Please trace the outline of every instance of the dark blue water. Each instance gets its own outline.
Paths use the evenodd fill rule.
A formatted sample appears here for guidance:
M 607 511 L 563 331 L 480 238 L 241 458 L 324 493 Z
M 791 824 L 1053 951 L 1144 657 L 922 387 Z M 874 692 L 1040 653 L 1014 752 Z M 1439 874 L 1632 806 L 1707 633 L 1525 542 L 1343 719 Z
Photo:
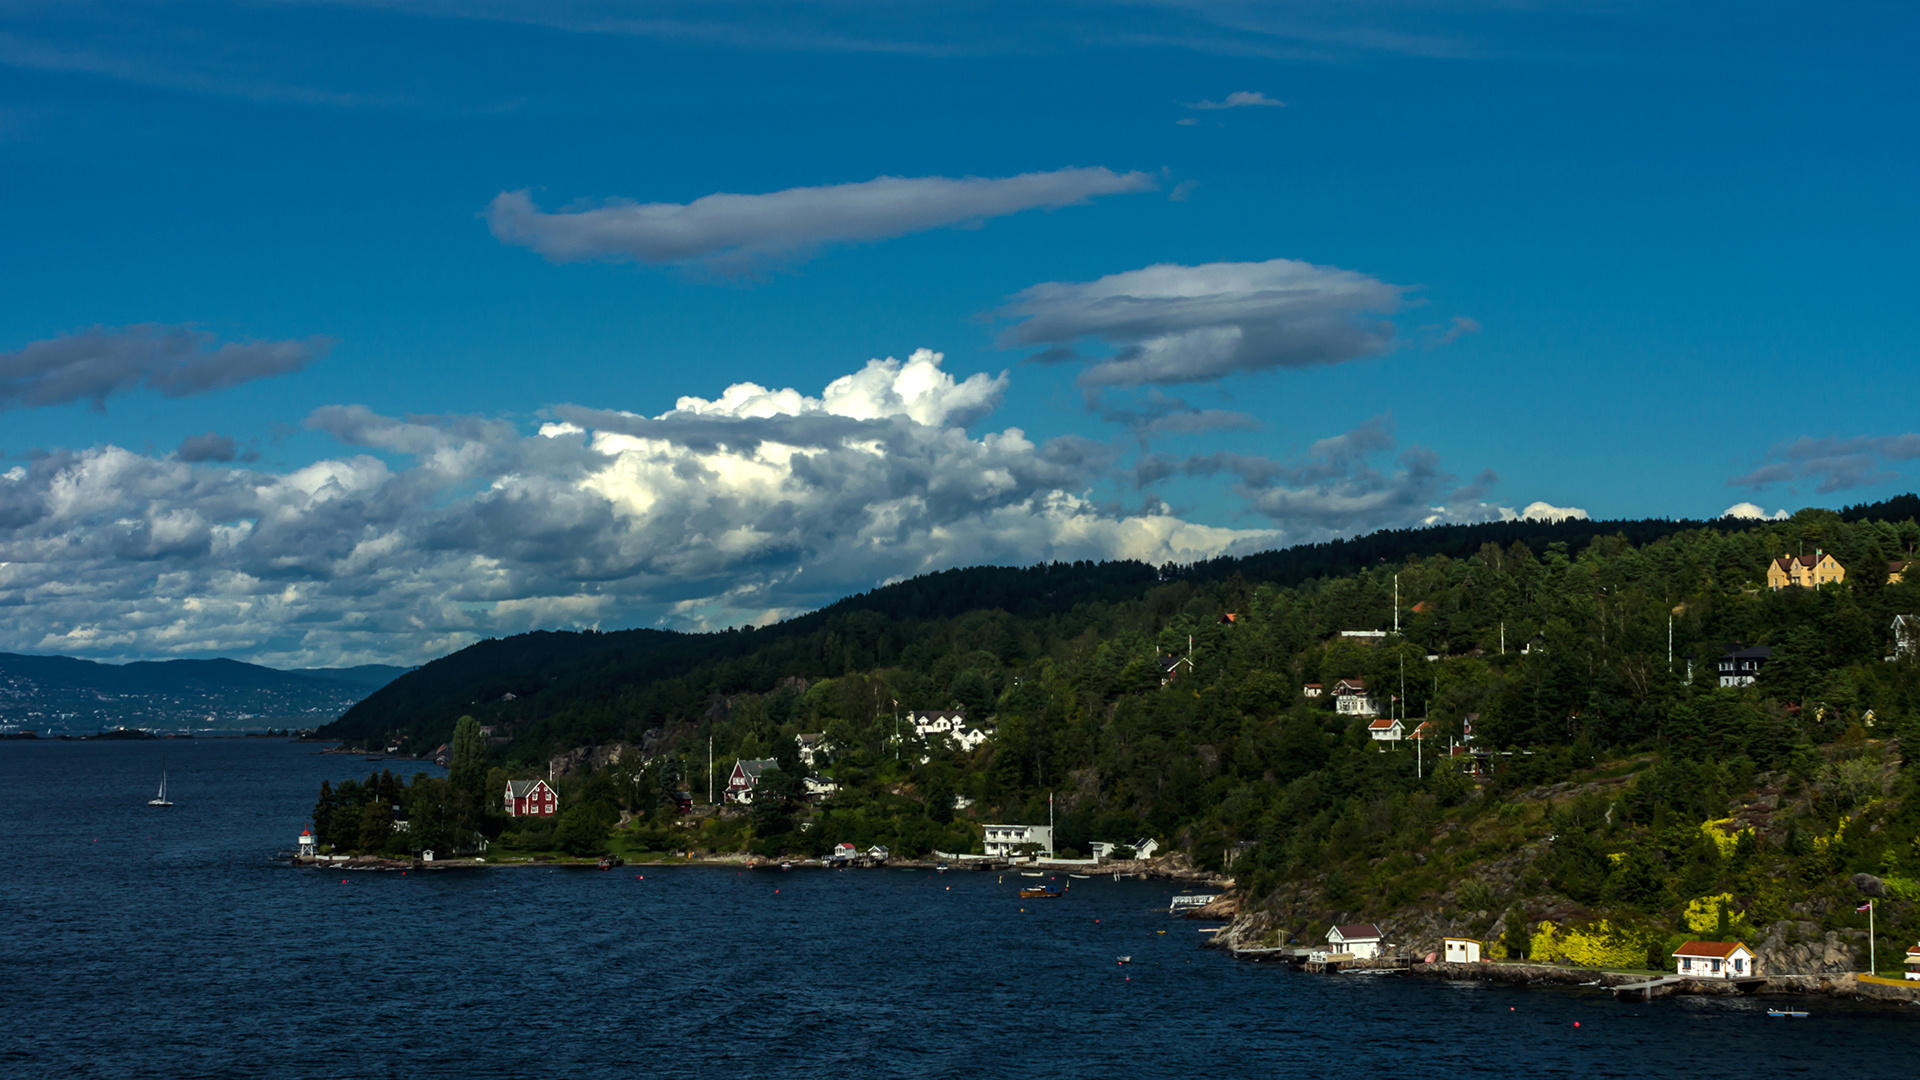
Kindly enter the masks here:
M 966 1077 L 1317 1077 L 1354 1075 L 1642 1077 L 1909 1075 L 1920 1010 L 1810 1000 L 1810 1021 L 1769 1020 L 1760 1001 L 1689 999 L 1627 1005 L 1590 991 L 1540 991 L 1357 976 L 1322 977 L 1236 962 L 1201 948 L 1194 924 L 1160 915 L 1170 889 L 1156 883 L 1073 881 L 1064 900 L 1022 903 L 995 875 L 898 871 L 755 873 L 701 868 L 348 874 L 270 866 L 261 856 L 292 845 L 322 779 L 364 775 L 366 763 L 268 739 L 150 744 L 0 743 L 0 979 L 0 1073 L 23 1076 Z M 171 774 L 172 811 L 146 808 L 164 756 Z

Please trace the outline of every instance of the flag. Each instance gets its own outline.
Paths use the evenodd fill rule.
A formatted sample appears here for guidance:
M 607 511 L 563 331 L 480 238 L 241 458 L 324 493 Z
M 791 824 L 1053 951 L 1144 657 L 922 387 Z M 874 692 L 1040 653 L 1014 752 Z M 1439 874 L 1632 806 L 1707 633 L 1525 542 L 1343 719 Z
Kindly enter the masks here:
M 1856 908 L 1856 912 L 1865 911 L 1870 911 L 1872 907 L 1872 901 L 1868 901 L 1867 903 L 1861 905 Z

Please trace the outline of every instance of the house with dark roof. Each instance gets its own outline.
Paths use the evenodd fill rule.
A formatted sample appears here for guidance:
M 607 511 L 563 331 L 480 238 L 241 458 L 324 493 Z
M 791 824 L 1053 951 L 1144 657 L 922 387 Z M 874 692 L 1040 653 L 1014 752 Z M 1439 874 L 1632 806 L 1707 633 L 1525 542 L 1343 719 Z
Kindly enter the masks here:
M 1754 954 L 1742 943 L 1690 941 L 1672 953 L 1676 965 L 1676 974 L 1687 977 L 1724 979 L 1749 977 L 1754 975 Z
M 1336 710 L 1339 714 L 1367 717 L 1376 716 L 1380 712 L 1378 702 L 1369 693 L 1363 679 L 1341 679 L 1332 688 L 1332 694 L 1336 700 Z
M 1169 656 L 1160 658 L 1158 662 L 1161 674 L 1160 685 L 1164 687 L 1170 685 L 1178 676 L 1183 668 L 1190 673 L 1192 669 L 1191 661 L 1185 656 L 1174 657 Z
M 1376 924 L 1346 924 L 1332 927 L 1328 932 L 1327 940 L 1330 952 L 1350 954 L 1354 959 L 1373 959 L 1381 953 L 1383 935 Z
M 724 794 L 725 801 L 745 804 L 751 803 L 753 791 L 764 772 L 777 767 L 777 759 L 737 759 L 736 764 L 729 776 Z
M 505 791 L 504 806 L 505 813 L 511 817 L 551 817 L 557 813 L 557 795 L 545 780 L 509 780 Z
M 1815 588 L 1825 584 L 1836 584 L 1845 580 L 1845 569 L 1829 554 L 1817 549 L 1813 555 L 1786 556 L 1772 560 L 1767 567 L 1768 587 L 1775 591 L 1789 587 Z
M 1893 641 L 1893 653 L 1888 659 L 1890 660 L 1913 656 L 1916 652 L 1920 652 L 1920 616 L 1908 614 L 1899 614 L 1894 616 L 1891 626 Z
M 1737 642 L 1723 646 L 1723 651 L 1717 662 L 1720 688 L 1735 688 L 1753 685 L 1762 667 L 1772 654 L 1771 648 L 1766 646 L 1748 648 Z

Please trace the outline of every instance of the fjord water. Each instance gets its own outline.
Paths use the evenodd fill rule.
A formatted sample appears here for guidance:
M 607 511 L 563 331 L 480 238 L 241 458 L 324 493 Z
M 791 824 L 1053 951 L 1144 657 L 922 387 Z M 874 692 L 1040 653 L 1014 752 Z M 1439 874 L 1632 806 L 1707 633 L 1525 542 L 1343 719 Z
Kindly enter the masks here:
M 1 973 L 8 991 L 0 1018 L 0 1073 L 28 1076 L 175 1077 L 553 1076 L 1122 1077 L 1416 1075 L 1631 1077 L 1907 1075 L 1920 1011 L 1809 1000 L 1809 1021 L 1768 1020 L 1764 1001 L 1700 999 L 1624 1004 L 1592 991 L 1515 989 L 1360 976 L 1322 977 L 1237 962 L 1200 947 L 1194 924 L 1161 915 L 1171 890 L 1165 883 L 1072 881 L 1063 900 L 1020 902 L 1016 877 L 968 873 L 628 867 L 617 871 L 510 868 L 413 874 L 295 870 L 266 861 L 301 831 L 320 779 L 364 775 L 369 763 L 275 740 L 206 739 L 160 743 L 0 743 Z M 148 808 L 165 757 L 173 810 Z

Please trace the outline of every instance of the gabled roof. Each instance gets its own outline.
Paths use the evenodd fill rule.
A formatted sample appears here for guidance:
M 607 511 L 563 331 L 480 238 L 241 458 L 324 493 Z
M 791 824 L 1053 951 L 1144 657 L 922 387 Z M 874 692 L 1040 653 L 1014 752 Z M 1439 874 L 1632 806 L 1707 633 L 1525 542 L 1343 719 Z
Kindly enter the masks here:
M 906 714 L 909 721 L 914 722 L 948 719 L 955 719 L 964 720 L 966 715 L 964 707 L 945 710 L 911 710 Z
M 1724 959 L 1737 950 L 1752 951 L 1741 943 L 1737 942 L 1731 943 L 1696 941 L 1691 941 L 1674 951 L 1672 955 L 1678 957 Z
M 1355 679 L 1341 679 L 1335 685 L 1335 692 L 1338 693 L 1344 690 L 1362 692 L 1366 690 L 1364 679 L 1353 678 Z
M 777 759 L 738 759 L 736 767 L 748 780 L 757 780 L 764 771 L 777 766 Z
M 547 786 L 544 780 L 534 779 L 536 780 L 517 780 L 509 781 L 509 795 L 514 798 L 525 798 L 537 788 Z
M 1354 941 L 1381 940 L 1384 936 L 1376 924 L 1347 924 L 1333 927 L 1329 934 L 1330 940 L 1335 934 L 1343 941 Z
M 1184 663 L 1191 669 L 1191 662 L 1185 656 L 1175 657 L 1170 656 L 1164 658 L 1160 661 L 1160 665 L 1163 671 L 1171 671 L 1175 668 Z
M 1769 646 L 1743 647 L 1740 642 L 1726 644 L 1721 659 L 1762 659 L 1771 658 L 1772 650 Z
M 1389 717 L 1383 717 L 1373 720 L 1369 725 L 1369 730 L 1388 730 L 1400 723 L 1397 719 Z

